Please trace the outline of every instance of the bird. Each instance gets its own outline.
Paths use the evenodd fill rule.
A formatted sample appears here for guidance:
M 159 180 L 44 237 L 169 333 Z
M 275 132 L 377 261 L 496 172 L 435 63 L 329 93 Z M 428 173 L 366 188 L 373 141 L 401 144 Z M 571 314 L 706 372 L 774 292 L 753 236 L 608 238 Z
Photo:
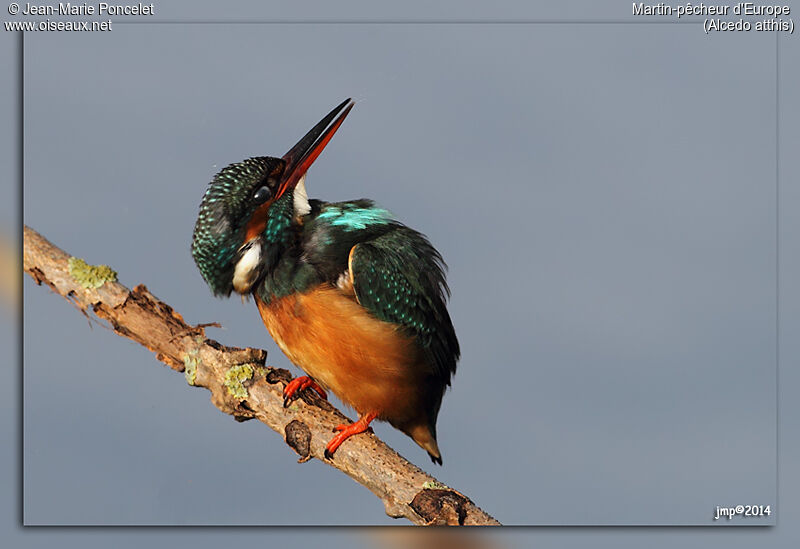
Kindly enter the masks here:
M 460 357 L 460 347 L 446 303 L 450 296 L 443 257 L 423 234 L 400 222 L 388 211 L 367 198 L 332 203 L 308 198 L 305 182 L 308 169 L 325 148 L 355 104 L 348 98 L 332 110 L 282 157 L 259 156 L 229 165 L 214 176 L 202 199 L 192 238 L 191 253 L 200 273 L 214 295 L 227 298 L 234 292 L 253 297 L 266 329 L 288 359 L 307 374 L 293 379 L 283 390 L 285 407 L 307 389 L 326 399 L 328 390 L 359 414 L 356 422 L 336 426 L 324 452 L 325 459 L 333 459 L 334 453 L 349 437 L 369 430 L 372 420 L 384 421 L 411 437 L 439 466 L 443 462 L 437 442 L 436 424 L 444 393 L 450 384 Z

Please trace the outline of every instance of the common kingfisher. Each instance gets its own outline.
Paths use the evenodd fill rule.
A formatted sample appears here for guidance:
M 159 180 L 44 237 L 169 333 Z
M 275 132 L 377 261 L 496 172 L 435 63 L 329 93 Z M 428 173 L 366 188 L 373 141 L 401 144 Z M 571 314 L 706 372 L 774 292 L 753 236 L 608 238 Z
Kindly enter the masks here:
M 349 98 L 331 111 L 282 157 L 255 157 L 228 166 L 215 175 L 202 200 L 190 250 L 203 277 L 215 296 L 252 295 L 265 325 L 276 343 L 291 361 L 308 375 L 294 379 L 284 390 L 284 406 L 297 397 L 300 390 L 312 389 L 324 398 L 328 389 L 359 414 L 356 422 L 334 428 L 338 432 L 326 446 L 325 457 L 331 460 L 336 449 L 350 436 L 366 431 L 374 419 L 386 421 L 412 438 L 437 463 L 442 463 L 436 437 L 436 422 L 445 389 L 454 375 L 461 350 L 445 302 L 450 293 L 445 278 L 446 263 L 424 235 L 394 219 L 390 213 L 367 198 L 334 203 L 307 198 L 305 175 L 355 104 Z

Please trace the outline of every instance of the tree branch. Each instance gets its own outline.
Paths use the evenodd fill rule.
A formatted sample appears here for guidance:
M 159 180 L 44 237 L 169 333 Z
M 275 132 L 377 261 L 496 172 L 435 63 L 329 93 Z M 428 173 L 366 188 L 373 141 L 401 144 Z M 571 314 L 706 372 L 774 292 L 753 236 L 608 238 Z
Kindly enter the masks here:
M 184 373 L 189 384 L 208 389 L 215 407 L 241 421 L 255 417 L 283 436 L 286 441 L 300 456 L 300 463 L 314 457 L 340 470 L 370 490 L 383 501 L 387 515 L 398 518 L 404 517 L 416 524 L 426 525 L 437 524 L 495 525 L 500 524 L 462 494 L 443 485 L 403 458 L 373 434 L 360 435 L 351 439 L 338 450 L 333 460 L 323 459 L 324 448 L 336 424 L 351 421 L 330 404 L 307 391 L 290 408 L 283 408 L 283 388 L 292 378 L 288 370 L 265 367 L 266 352 L 260 349 L 227 347 L 207 338 L 203 326 L 189 326 L 179 314 L 140 285 L 131 290 L 116 282 L 116 273 L 107 268 L 92 267 L 60 250 L 27 225 L 24 229 L 24 269 L 38 285 L 45 284 L 68 300 L 88 317 L 90 313 L 107 322 L 116 333 L 139 343 L 156 353 L 156 358 L 177 371 Z

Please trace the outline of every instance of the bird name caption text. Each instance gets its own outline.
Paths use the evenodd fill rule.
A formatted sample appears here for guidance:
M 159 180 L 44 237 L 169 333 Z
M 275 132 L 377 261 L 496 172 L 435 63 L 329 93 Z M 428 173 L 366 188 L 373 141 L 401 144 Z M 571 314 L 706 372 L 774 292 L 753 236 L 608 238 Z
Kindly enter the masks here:
M 739 2 L 735 4 L 721 4 L 689 3 L 672 5 L 662 2 L 656 3 L 632 2 L 632 12 L 634 16 L 667 16 L 679 19 L 690 16 L 703 17 L 703 29 L 706 34 L 723 31 L 752 31 L 761 32 L 766 31 L 794 33 L 794 23 L 791 17 L 791 8 L 787 5 L 768 5 L 751 2 Z
M 63 2 L 48 4 L 21 3 L 11 2 L 7 9 L 9 15 L 16 17 L 37 17 L 47 16 L 45 20 L 4 21 L 5 31 L 112 31 L 112 19 L 96 20 L 77 20 L 73 18 L 92 16 L 104 18 L 130 16 L 150 16 L 155 15 L 154 3 L 145 3 L 117 4 L 105 2 L 91 3 L 81 3 Z M 61 20 L 53 20 L 50 16 L 69 18 Z

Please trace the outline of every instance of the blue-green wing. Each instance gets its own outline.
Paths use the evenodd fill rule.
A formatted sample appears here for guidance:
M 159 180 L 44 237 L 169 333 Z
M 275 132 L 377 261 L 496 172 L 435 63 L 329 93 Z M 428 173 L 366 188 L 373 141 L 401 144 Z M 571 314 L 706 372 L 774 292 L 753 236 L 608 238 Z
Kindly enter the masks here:
M 448 383 L 455 370 L 460 351 L 454 329 L 446 307 L 446 298 L 449 293 L 444 274 L 445 265 L 440 255 L 422 234 L 402 225 L 398 225 L 390 231 L 369 241 L 357 244 L 351 251 L 349 265 L 355 293 L 359 303 L 379 319 L 401 325 L 429 355 L 433 373 Z

